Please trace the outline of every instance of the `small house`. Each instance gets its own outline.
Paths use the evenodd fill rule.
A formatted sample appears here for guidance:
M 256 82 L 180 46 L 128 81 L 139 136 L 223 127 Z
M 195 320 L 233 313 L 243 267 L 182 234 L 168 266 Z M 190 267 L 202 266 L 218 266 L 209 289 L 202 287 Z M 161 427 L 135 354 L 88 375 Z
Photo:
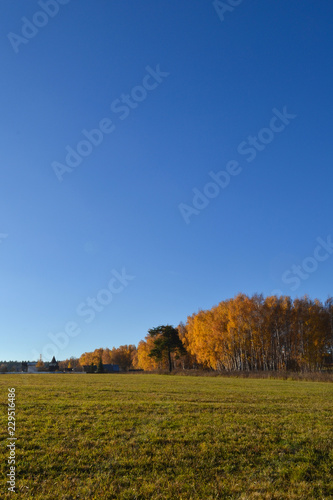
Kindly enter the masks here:
M 119 365 L 113 364 L 103 364 L 103 372 L 106 373 L 117 373 L 121 370 L 119 370 Z M 97 366 L 95 365 L 84 365 L 83 368 L 85 373 L 96 373 L 97 369 Z

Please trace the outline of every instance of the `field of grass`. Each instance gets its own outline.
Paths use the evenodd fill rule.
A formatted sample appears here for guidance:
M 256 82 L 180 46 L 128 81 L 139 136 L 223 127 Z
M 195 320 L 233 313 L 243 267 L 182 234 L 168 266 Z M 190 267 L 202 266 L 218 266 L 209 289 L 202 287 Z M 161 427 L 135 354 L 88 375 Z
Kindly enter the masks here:
M 0 377 L 2 480 L 0 498 L 14 498 L 15 494 L 7 491 L 6 479 L 9 467 L 7 463 L 7 388 L 16 388 L 16 491 L 16 498 L 51 499 L 117 499 L 121 500 L 148 499 L 245 499 L 333 499 L 333 474 L 332 419 L 333 387 L 332 383 L 221 378 L 134 374 L 100 375 L 74 374 L 48 374 L 44 375 L 4 375 Z

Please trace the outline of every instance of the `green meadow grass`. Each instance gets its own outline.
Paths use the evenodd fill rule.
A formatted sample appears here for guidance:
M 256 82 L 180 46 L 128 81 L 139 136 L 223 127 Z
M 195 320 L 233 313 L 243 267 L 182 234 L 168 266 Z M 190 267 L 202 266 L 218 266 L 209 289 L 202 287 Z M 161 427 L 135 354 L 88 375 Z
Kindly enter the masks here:
M 69 499 L 162 499 L 333 499 L 332 403 L 333 399 L 333 385 L 329 383 L 275 380 L 133 374 L 96 375 L 78 374 L 48 374 L 44 375 L 4 375 L 0 377 L 2 478 L 0 498 Z M 16 444 L 16 494 L 7 491 L 7 398 L 7 387 L 16 388 Z

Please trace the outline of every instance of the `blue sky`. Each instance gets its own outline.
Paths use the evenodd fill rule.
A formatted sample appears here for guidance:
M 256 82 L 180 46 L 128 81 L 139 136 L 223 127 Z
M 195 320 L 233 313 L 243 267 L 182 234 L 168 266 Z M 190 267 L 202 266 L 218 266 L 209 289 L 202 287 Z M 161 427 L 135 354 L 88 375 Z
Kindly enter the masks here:
M 40 352 L 47 361 L 54 353 L 59 360 L 98 348 L 139 342 L 154 325 L 179 323 L 200 308 L 207 308 L 240 292 L 302 296 L 306 294 L 324 301 L 332 292 L 333 271 L 332 226 L 332 85 L 332 2 L 304 2 L 244 1 L 227 10 L 208 1 L 124 0 L 120 2 L 101 0 L 60 1 L 2 0 L 0 56 L 2 61 L 0 153 L 1 157 L 0 210 L 0 325 L 2 336 L 1 359 L 35 359 Z M 215 186 L 209 172 L 218 173 L 227 182 Z

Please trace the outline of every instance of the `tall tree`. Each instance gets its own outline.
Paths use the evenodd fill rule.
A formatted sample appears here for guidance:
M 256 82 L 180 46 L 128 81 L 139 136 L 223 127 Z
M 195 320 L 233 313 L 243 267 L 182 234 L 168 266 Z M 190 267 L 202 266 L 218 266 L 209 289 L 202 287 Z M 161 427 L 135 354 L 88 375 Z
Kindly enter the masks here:
M 150 357 L 154 358 L 158 361 L 162 360 L 165 357 L 167 357 L 170 373 L 172 370 L 172 362 L 171 353 L 175 353 L 177 357 L 178 356 L 186 354 L 186 350 L 181 340 L 177 329 L 169 325 L 159 326 L 155 328 L 148 330 L 148 335 L 154 339 L 153 346 L 149 354 Z

